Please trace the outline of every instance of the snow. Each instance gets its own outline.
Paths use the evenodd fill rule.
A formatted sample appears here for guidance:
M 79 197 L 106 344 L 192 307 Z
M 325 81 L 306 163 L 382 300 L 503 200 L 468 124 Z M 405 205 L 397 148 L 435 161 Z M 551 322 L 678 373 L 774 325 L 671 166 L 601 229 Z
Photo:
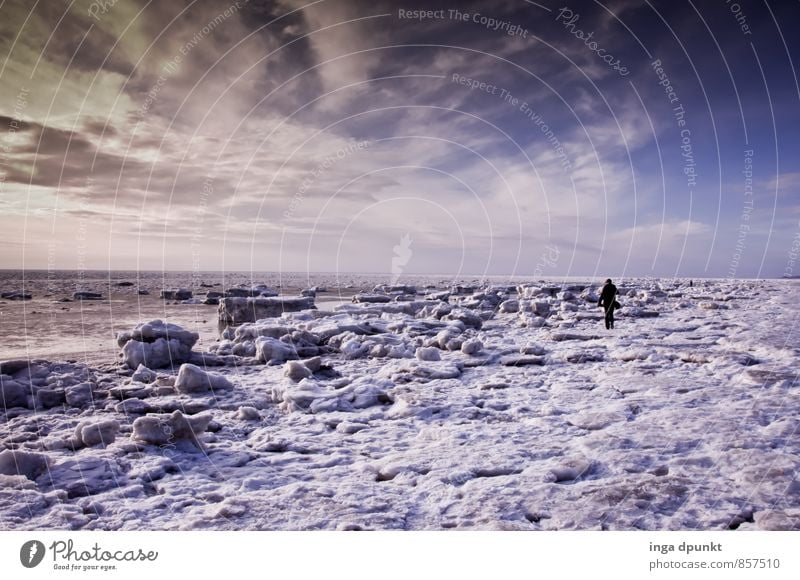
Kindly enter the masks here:
M 140 360 L 102 368 L 42 360 L 0 362 L 4 406 L 0 412 L 0 529 L 674 529 L 800 529 L 797 473 L 800 466 L 797 365 L 799 347 L 794 315 L 798 286 L 790 282 L 705 281 L 691 288 L 680 280 L 627 280 L 616 329 L 605 331 L 591 284 L 566 287 L 539 284 L 435 288 L 422 300 L 355 303 L 339 310 L 293 312 L 228 329 L 209 352 L 191 354 L 197 364 L 173 361 L 157 372 Z M 176 340 L 185 351 L 194 334 L 157 321 L 122 334 L 121 346 Z M 412 295 L 411 288 L 368 286 L 364 295 Z M 210 372 L 199 360 L 225 363 Z

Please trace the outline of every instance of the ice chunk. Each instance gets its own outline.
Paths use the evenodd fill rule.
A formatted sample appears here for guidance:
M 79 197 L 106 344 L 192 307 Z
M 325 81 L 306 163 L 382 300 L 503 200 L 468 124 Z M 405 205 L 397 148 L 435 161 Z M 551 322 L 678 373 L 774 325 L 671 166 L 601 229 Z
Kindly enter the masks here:
M 442 317 L 442 320 L 461 321 L 465 326 L 472 327 L 479 330 L 483 324 L 483 319 L 478 314 L 467 308 L 454 308 L 452 311 Z
M 49 463 L 47 455 L 18 450 L 6 450 L 0 452 L 0 474 L 5 475 L 21 475 L 31 480 L 35 479 L 47 470 Z
M 362 293 L 352 296 L 352 303 L 386 303 L 390 302 L 392 298 L 388 294 L 370 293 Z
M 131 414 L 135 415 L 140 414 L 144 414 L 152 411 L 152 406 L 148 403 L 140 399 L 126 399 L 115 406 L 115 410 L 120 413 L 127 415 Z
M 296 312 L 315 308 L 313 296 L 299 297 L 272 297 L 226 297 L 220 300 L 218 310 L 219 322 L 223 324 L 237 324 L 271 318 L 276 318 L 287 312 Z
M 531 343 L 521 346 L 519 350 L 521 354 L 530 355 L 536 355 L 540 356 L 545 354 L 545 351 L 544 347 L 538 344 L 532 344 Z
M 188 331 L 177 325 L 163 322 L 159 320 L 154 320 L 147 323 L 140 324 L 130 331 L 120 333 L 117 338 L 118 345 L 122 347 L 123 361 L 129 368 L 137 369 L 140 365 L 150 368 L 162 368 L 188 361 L 191 355 L 191 350 L 199 338 L 197 333 Z
M 184 288 L 180 288 L 176 289 L 165 289 L 160 292 L 160 298 L 167 300 L 177 300 L 181 301 L 191 299 L 193 295 L 192 291 L 188 289 Z
M 515 313 L 519 311 L 520 307 L 519 301 L 516 299 L 509 299 L 500 303 L 499 310 L 504 313 Z
M 73 407 L 82 408 L 92 403 L 93 399 L 92 384 L 87 382 L 86 382 L 66 388 L 65 393 L 66 403 Z
M 59 390 L 46 388 L 42 388 L 37 391 L 36 396 L 38 404 L 45 408 L 51 408 L 61 406 L 66 402 L 65 393 L 63 390 Z
M 284 375 L 291 380 L 297 382 L 303 379 L 310 378 L 314 373 L 303 363 L 299 361 L 289 361 L 285 363 L 284 370 Z
M 100 293 L 84 291 L 80 291 L 73 293 L 73 300 L 98 300 L 102 298 L 102 294 Z
M 283 342 L 275 338 L 269 337 L 258 337 L 255 342 L 257 357 L 260 361 L 270 364 L 279 364 L 291 359 L 298 359 L 299 357 L 294 346 Z
M 441 361 L 439 351 L 436 347 L 420 347 L 416 349 L 415 355 L 417 359 L 421 361 Z
M 432 380 L 458 378 L 463 372 L 462 366 L 454 363 L 443 361 L 421 361 L 404 359 L 386 365 L 377 373 L 379 377 L 385 377 L 390 379 L 395 382 L 406 382 L 415 381 L 426 382 Z
M 567 416 L 567 422 L 577 427 L 588 430 L 597 430 L 602 429 L 616 422 L 623 422 L 627 420 L 627 415 L 620 411 L 586 411 Z
M 243 406 L 238 409 L 237 418 L 248 421 L 257 420 L 261 419 L 259 412 L 255 407 L 249 406 Z
M 119 470 L 112 462 L 104 458 L 93 456 L 85 457 L 67 458 L 53 465 L 48 471 L 46 475 L 40 476 L 39 481 L 41 485 L 52 485 L 56 488 L 66 490 L 68 498 L 87 497 L 116 487 L 121 480 Z
M 232 389 L 233 385 L 225 376 L 217 373 L 207 372 L 195 365 L 186 363 L 181 366 L 175 382 L 175 387 L 178 392 L 189 394 L 212 391 Z
M 554 461 L 554 464 L 550 467 L 548 475 L 545 480 L 558 483 L 563 482 L 573 481 L 591 474 L 595 467 L 594 462 L 585 458 L 578 457 L 572 458 L 564 458 Z
M 32 299 L 32 294 L 27 292 L 17 291 L 12 291 L 10 292 L 3 292 L 0 294 L 0 298 L 4 299 L 13 300 L 28 300 Z
M 390 381 L 368 377 L 362 377 L 339 389 L 332 389 L 310 380 L 306 379 L 295 385 L 289 385 L 275 392 L 285 408 L 290 411 L 301 411 L 313 413 L 340 411 L 350 411 L 394 402 L 388 391 L 395 385 Z
M 578 363 L 599 362 L 604 360 L 605 358 L 604 352 L 599 350 L 584 350 L 571 350 L 564 353 L 564 358 L 567 362 L 574 363 Z
M 543 327 L 546 323 L 546 319 L 543 317 L 538 315 L 522 312 L 519 316 L 519 324 L 524 327 L 535 328 Z
M 189 348 L 193 347 L 199 338 L 199 334 L 187 330 L 175 324 L 169 323 L 165 323 L 160 320 L 154 320 L 149 322 L 140 324 L 130 331 L 120 333 L 117 338 L 118 345 L 121 347 L 130 340 L 151 343 L 160 338 L 176 340 Z
M 635 306 L 631 307 L 626 305 L 620 312 L 622 316 L 634 318 L 652 318 L 657 317 L 661 314 L 658 311 L 648 310 Z
M 133 398 L 147 398 L 153 394 L 154 389 L 155 388 L 138 383 L 132 383 L 132 384 L 113 387 L 108 390 L 109 395 L 115 399 L 122 400 Z
M 132 375 L 132 380 L 139 382 L 148 384 L 154 382 L 157 376 L 157 373 L 141 364 L 140 363 Z
M 100 444 L 107 445 L 113 442 L 120 427 L 119 423 L 112 419 L 93 423 L 87 422 L 80 422 L 75 430 L 75 440 L 78 445 L 92 446 Z
M 479 353 L 483 350 L 484 346 L 482 342 L 477 338 L 471 338 L 463 342 L 461 346 L 461 352 L 467 355 L 475 355 Z
M 370 345 L 361 341 L 359 338 L 351 338 L 343 343 L 340 348 L 340 351 L 346 359 L 351 360 L 366 357 L 370 350 Z
M 600 338 L 598 335 L 588 335 L 575 333 L 563 332 L 553 332 L 551 335 L 551 339 L 558 342 L 575 340 L 576 341 L 583 341 L 594 340 Z
M 513 354 L 511 355 L 507 355 L 500 358 L 500 364 L 506 366 L 515 366 L 538 365 L 540 366 L 545 364 L 545 358 L 540 356 L 530 355 L 519 355 Z
M 179 441 L 189 441 L 199 446 L 198 435 L 207 429 L 212 419 L 212 415 L 197 415 L 188 417 L 176 409 L 172 414 L 155 414 L 137 418 L 133 423 L 132 439 L 156 445 L 162 445 Z
M 772 531 L 800 531 L 800 510 L 796 509 L 779 510 L 771 509 L 754 512 L 753 518 L 758 529 Z
M 0 375 L 0 400 L 3 406 L 7 410 L 16 407 L 30 408 L 31 404 L 31 398 L 32 392 L 30 387 L 12 379 L 9 375 Z

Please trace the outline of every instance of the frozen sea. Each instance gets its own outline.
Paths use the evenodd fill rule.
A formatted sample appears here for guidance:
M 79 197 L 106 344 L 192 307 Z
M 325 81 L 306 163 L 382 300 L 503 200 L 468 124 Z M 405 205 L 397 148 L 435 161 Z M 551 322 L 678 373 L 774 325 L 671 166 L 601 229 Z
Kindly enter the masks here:
M 595 280 L 479 280 L 424 277 L 388 289 L 388 280 L 358 276 L 341 279 L 202 276 L 206 289 L 265 284 L 289 295 L 317 285 L 317 309 L 284 314 L 217 333 L 215 306 L 165 303 L 157 297 L 160 288 L 199 285 L 198 279 L 140 280 L 134 273 L 106 275 L 80 287 L 104 293 L 102 301 L 56 304 L 92 309 L 89 334 L 103 337 L 93 356 L 86 347 L 71 356 L 62 343 L 81 338 L 87 323 L 48 334 L 45 309 L 76 290 L 76 280 L 25 280 L 33 299 L 3 303 L 3 313 L 24 310 L 27 329 L 5 323 L 1 367 L 4 401 L 0 416 L 0 529 L 169 530 L 567 530 L 800 530 L 800 409 L 797 281 L 635 279 L 618 281 L 621 305 L 614 330 L 604 329 Z M 134 372 L 120 356 L 115 334 L 156 318 L 178 324 L 199 336 L 191 359 L 200 369 L 181 370 L 181 365 Z M 2 290 L 22 290 L 21 280 L 5 277 Z M 208 388 L 189 387 L 189 370 Z M 114 300 L 128 306 L 125 318 L 114 310 Z M 114 286 L 121 279 L 135 286 Z

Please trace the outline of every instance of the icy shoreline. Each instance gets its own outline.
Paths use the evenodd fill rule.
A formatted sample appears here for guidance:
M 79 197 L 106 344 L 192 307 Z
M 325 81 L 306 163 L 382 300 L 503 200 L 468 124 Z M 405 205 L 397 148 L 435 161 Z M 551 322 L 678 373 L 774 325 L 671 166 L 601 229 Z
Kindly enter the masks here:
M 624 287 L 616 330 L 605 331 L 593 287 L 536 284 L 433 288 L 364 288 L 359 303 L 303 311 L 230 328 L 204 352 L 194 351 L 191 331 L 161 331 L 157 323 L 120 341 L 130 366 L 109 364 L 98 367 L 42 360 L 2 362 L 3 406 L 0 418 L 0 529 L 740 529 L 800 529 L 800 508 L 796 314 L 797 286 L 788 282 L 704 281 L 692 287 L 680 281 L 651 280 Z M 159 338 L 178 341 L 160 360 L 154 365 L 152 353 Z

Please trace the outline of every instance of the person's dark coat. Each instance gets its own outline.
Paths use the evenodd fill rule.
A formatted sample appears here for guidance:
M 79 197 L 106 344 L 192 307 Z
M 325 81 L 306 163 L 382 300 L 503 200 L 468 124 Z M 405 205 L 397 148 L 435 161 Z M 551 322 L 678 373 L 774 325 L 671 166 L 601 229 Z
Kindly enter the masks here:
M 617 287 L 612 283 L 606 283 L 603 287 L 601 293 L 598 303 L 598 306 L 602 306 L 606 309 L 615 307 L 615 299 L 618 292 Z

